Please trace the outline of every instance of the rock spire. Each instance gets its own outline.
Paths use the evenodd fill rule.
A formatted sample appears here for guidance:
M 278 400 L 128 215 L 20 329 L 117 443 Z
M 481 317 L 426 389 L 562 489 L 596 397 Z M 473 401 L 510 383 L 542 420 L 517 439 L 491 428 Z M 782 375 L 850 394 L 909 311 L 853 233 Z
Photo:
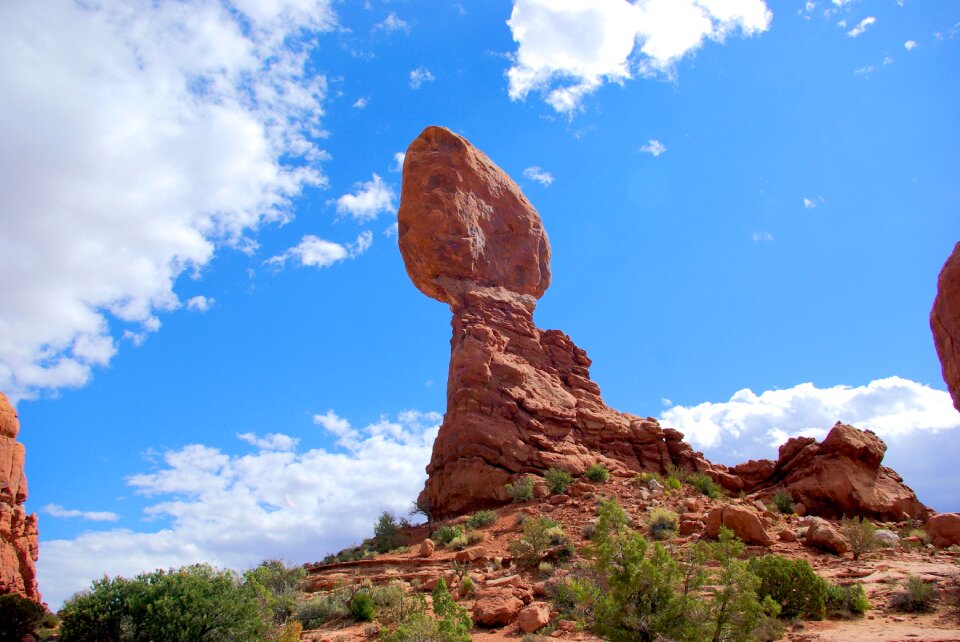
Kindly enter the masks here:
M 40 601 L 36 578 L 35 562 L 38 558 L 38 543 L 37 516 L 33 514 L 27 515 L 23 505 L 27 497 L 27 482 L 24 473 L 24 446 L 16 441 L 19 430 L 18 415 L 4 393 L 0 392 L 0 594 L 13 592 L 35 601 Z

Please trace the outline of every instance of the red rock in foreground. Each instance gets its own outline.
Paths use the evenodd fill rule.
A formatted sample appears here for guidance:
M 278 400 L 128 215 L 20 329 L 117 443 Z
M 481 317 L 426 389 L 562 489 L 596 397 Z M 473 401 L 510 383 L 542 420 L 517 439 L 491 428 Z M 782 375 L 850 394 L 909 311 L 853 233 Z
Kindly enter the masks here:
M 687 472 L 704 472 L 729 491 L 762 492 L 784 487 L 813 514 L 844 514 L 896 519 L 925 516 L 926 509 L 893 471 L 880 465 L 886 446 L 874 434 L 837 424 L 821 445 L 804 438 L 791 440 L 781 448 L 779 461 L 748 462 L 733 469 L 711 463 L 685 443 L 680 432 L 606 406 L 589 374 L 590 358 L 561 331 L 537 329 L 533 321 L 534 308 L 550 283 L 550 248 L 540 217 L 515 183 L 486 156 L 462 138 L 442 127 L 428 127 L 409 147 L 405 156 L 398 234 L 401 253 L 412 281 L 422 292 L 449 305 L 453 313 L 447 409 L 427 470 L 429 477 L 419 499 L 439 518 L 509 501 L 506 485 L 527 474 L 542 475 L 553 466 L 578 476 L 594 463 L 602 463 L 616 475 L 647 471 L 665 472 L 671 466 Z
M 958 243 L 942 268 L 938 280 L 938 290 L 930 316 L 930 324 L 937 352 L 941 362 L 943 376 L 952 396 L 955 408 L 960 412 L 960 243 Z
M 27 496 L 27 483 L 23 471 L 25 451 L 23 445 L 15 441 L 19 431 L 19 423 L 17 413 L 5 395 L 0 391 L 0 594 L 16 593 L 39 603 L 40 597 L 37 586 L 35 564 L 38 557 L 38 541 L 37 518 L 35 514 L 27 515 L 23 506 Z

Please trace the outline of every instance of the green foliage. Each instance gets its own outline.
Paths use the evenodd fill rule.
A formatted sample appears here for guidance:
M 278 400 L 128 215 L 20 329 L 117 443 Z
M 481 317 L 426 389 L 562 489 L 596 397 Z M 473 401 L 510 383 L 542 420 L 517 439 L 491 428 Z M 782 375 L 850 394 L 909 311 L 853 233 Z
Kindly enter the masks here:
M 354 594 L 350 601 L 349 605 L 351 616 L 357 621 L 373 621 L 376 614 L 376 606 L 370 591 L 366 589 L 362 589 Z
M 460 585 L 460 591 L 462 596 L 470 595 L 474 594 L 476 589 L 475 584 L 472 578 L 468 574 L 462 578 Z
M 658 507 L 651 512 L 648 518 L 647 523 L 651 537 L 655 540 L 662 540 L 669 539 L 675 536 L 677 531 L 679 520 L 677 513 L 662 507 Z
M 297 587 L 305 575 L 305 569 L 299 566 L 287 568 L 280 560 L 265 560 L 259 566 L 244 573 L 244 581 L 253 591 L 266 619 L 277 625 L 284 625 L 295 610 L 298 597 Z
M 471 642 L 470 631 L 472 627 L 472 621 L 466 609 L 458 605 L 454 602 L 444 579 L 440 577 L 432 593 L 433 611 L 439 619 L 438 624 L 441 640 L 445 642 Z
M 819 620 L 824 618 L 828 583 L 817 575 L 806 560 L 800 559 L 791 560 L 777 555 L 767 555 L 762 557 L 753 558 L 749 563 L 749 570 L 760 578 L 758 594 L 761 598 L 769 596 L 781 606 L 780 616 L 787 618 L 799 617 L 804 619 Z
M 456 525 L 445 525 L 438 528 L 434 534 L 434 538 L 441 546 L 445 546 L 459 536 L 463 535 L 464 531 L 462 526 Z
M 267 627 L 262 618 L 255 591 L 248 585 L 242 584 L 236 574 L 227 570 L 222 571 L 205 564 L 199 564 L 168 571 L 159 570 L 141 575 L 134 580 L 106 577 L 93 583 L 91 590 L 76 594 L 66 602 L 60 613 L 62 622 L 59 637 L 60 642 L 72 642 L 162 640 L 170 642 L 193 642 L 199 640 L 261 641 Z
M 937 592 L 934 586 L 925 582 L 918 576 L 913 575 L 908 577 L 902 588 L 891 596 L 891 607 L 895 610 L 902 612 L 917 613 L 930 612 L 934 610 L 934 605 L 937 599 Z
M 529 477 L 524 477 L 516 480 L 514 483 L 505 485 L 514 503 L 519 503 L 529 501 L 533 499 L 533 480 Z
M 778 489 L 773 496 L 773 502 L 778 511 L 783 514 L 793 514 L 795 511 L 794 501 L 789 492 L 784 489 Z
M 11 594 L 0 595 L 0 642 L 20 642 L 25 636 L 37 634 L 44 621 L 47 612 L 43 606 L 19 595 Z
M 401 531 L 401 525 L 393 514 L 385 510 L 380 516 L 374 527 L 375 550 L 379 553 L 385 553 L 401 546 L 405 543 L 405 539 Z
M 573 482 L 573 478 L 571 474 L 564 470 L 556 468 L 549 468 L 545 474 L 545 480 L 551 493 L 554 494 L 561 494 L 565 493 L 569 485 Z
M 482 510 L 475 513 L 468 518 L 465 524 L 468 529 L 474 529 L 486 526 L 494 523 L 497 519 L 497 512 L 490 510 Z
M 423 515 L 427 522 L 429 532 L 432 536 L 434 518 L 433 514 L 434 510 L 429 501 L 426 497 L 419 497 L 412 505 L 410 511 L 410 515 Z
M 597 462 L 588 467 L 583 476 L 590 481 L 600 483 L 609 481 L 610 477 L 609 470 L 601 463 Z
M 682 483 L 677 477 L 673 476 L 669 476 L 665 481 L 665 486 L 670 489 L 675 490 L 680 490 L 682 487 Z
M 853 583 L 848 585 L 829 584 L 827 588 L 826 603 L 826 613 L 829 618 L 849 618 L 862 615 L 871 607 L 864 591 L 863 585 L 859 583 Z
M 284 625 L 277 633 L 275 637 L 275 642 L 299 642 L 303 628 L 301 623 L 297 621 L 291 621 Z
M 520 566 L 537 567 L 549 547 L 562 545 L 567 543 L 568 539 L 561 526 L 556 521 L 542 516 L 537 518 L 530 518 L 523 523 L 523 535 L 518 539 L 509 542 L 508 547 L 511 553 Z
M 295 616 L 296 620 L 300 622 L 305 629 L 314 629 L 334 620 L 343 620 L 350 617 L 349 601 L 351 596 L 345 589 L 341 588 L 327 594 L 315 596 L 304 602 L 298 603 Z
M 877 548 L 878 544 L 876 534 L 876 528 L 870 521 L 866 520 L 861 517 L 859 520 L 855 518 L 844 520 L 840 529 L 850 545 L 854 560 L 858 560 L 862 554 L 872 551 Z
M 688 475 L 686 481 L 703 494 L 712 499 L 718 498 L 722 493 L 722 488 L 710 477 L 706 474 L 701 472 L 696 472 Z

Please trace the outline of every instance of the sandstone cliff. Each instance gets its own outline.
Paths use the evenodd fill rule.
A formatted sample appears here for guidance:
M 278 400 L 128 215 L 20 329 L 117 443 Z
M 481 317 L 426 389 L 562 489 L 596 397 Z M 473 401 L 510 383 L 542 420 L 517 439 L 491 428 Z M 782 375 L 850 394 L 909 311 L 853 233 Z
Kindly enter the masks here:
M 950 391 L 956 408 L 960 412 L 960 243 L 958 243 L 942 268 L 938 281 L 938 290 L 930 316 L 930 323 L 937 352 L 941 362 L 943 377 Z
M 16 441 L 19 430 L 18 415 L 6 396 L 0 391 L 0 594 L 13 592 L 39 602 L 41 598 L 37 588 L 35 565 L 38 556 L 38 541 L 37 518 L 35 514 L 27 515 L 23 506 L 27 496 L 27 482 L 23 471 L 24 463 L 24 446 Z

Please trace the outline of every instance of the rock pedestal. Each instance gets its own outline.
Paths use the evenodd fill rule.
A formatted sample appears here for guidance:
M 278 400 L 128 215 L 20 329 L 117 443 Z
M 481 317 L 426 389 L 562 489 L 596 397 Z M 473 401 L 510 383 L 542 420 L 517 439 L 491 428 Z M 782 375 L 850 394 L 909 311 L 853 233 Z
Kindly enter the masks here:
M 958 243 L 942 268 L 938 280 L 938 290 L 930 316 L 930 323 L 937 352 L 941 362 L 943 376 L 952 396 L 955 408 L 960 412 L 960 243 Z
M 27 515 L 23 505 L 27 497 L 27 484 L 24 472 L 24 446 L 16 441 L 19 430 L 19 423 L 17 413 L 5 395 L 0 391 L 0 594 L 16 593 L 35 601 L 40 601 L 36 578 L 35 562 L 38 558 L 38 541 L 37 518 L 35 514 Z

